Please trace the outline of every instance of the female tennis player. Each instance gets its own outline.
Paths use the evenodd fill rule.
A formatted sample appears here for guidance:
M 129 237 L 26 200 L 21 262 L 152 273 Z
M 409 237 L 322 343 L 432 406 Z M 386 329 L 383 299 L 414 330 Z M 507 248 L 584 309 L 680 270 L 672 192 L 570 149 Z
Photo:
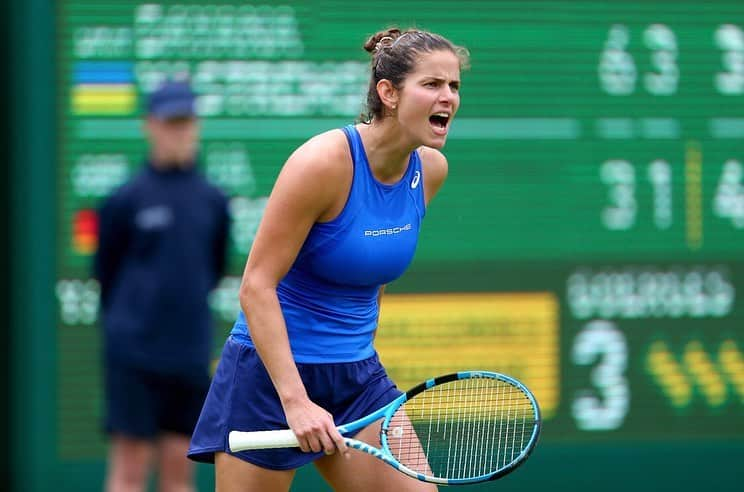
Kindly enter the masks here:
M 460 72 L 468 62 L 467 51 L 439 35 L 422 30 L 393 28 L 372 35 L 363 46 L 372 56 L 366 113 L 358 124 L 316 135 L 293 152 L 278 175 L 245 267 L 240 292 L 241 312 L 228 338 L 191 441 L 189 456 L 196 461 L 214 462 L 217 491 L 288 491 L 296 468 L 313 461 L 320 473 L 335 490 L 374 491 L 432 491 L 436 486 L 412 479 L 366 454 L 347 449 L 335 426 L 364 416 L 401 395 L 379 361 L 373 344 L 383 286 L 403 274 L 413 257 L 426 207 L 444 182 L 449 165 L 441 152 L 459 105 Z M 283 429 L 289 427 L 297 435 L 301 448 L 229 452 L 226 438 L 230 429 L 253 430 Z M 351 437 L 379 446 L 379 422 Z

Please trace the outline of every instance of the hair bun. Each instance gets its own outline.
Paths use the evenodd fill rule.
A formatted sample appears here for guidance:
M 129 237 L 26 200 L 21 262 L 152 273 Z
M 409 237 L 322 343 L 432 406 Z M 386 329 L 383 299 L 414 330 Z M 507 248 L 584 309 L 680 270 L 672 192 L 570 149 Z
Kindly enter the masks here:
M 401 33 L 400 29 L 396 28 L 391 28 L 384 31 L 378 32 L 373 35 L 365 42 L 364 47 L 365 50 L 370 53 L 377 53 L 382 48 L 392 45 L 397 38 L 400 37 Z
M 383 36 L 375 45 L 375 52 L 379 51 L 381 48 L 389 46 L 393 44 L 394 40 L 391 36 Z

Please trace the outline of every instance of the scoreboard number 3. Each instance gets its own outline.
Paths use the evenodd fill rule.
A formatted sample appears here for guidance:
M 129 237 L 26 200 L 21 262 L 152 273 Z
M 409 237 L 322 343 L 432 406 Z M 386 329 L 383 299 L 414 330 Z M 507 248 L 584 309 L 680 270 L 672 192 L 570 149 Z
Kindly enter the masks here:
M 572 406 L 572 415 L 579 429 L 589 431 L 615 430 L 621 426 L 628 412 L 630 397 L 629 385 L 625 375 L 627 364 L 627 344 L 624 334 L 616 328 L 614 323 L 604 320 L 593 320 L 585 325 L 575 338 L 571 354 L 572 362 L 577 365 L 584 366 L 594 365 L 591 371 L 590 380 L 592 387 L 579 390 L 576 394 Z

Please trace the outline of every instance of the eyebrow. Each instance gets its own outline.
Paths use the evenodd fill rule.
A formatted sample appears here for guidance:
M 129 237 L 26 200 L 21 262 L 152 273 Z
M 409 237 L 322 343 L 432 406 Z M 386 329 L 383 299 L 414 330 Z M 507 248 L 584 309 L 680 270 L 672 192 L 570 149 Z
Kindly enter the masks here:
M 432 80 L 440 82 L 447 82 L 447 79 L 446 79 L 442 77 L 430 75 L 424 75 L 422 78 L 426 80 Z M 453 79 L 449 82 L 452 83 L 460 83 L 460 79 Z

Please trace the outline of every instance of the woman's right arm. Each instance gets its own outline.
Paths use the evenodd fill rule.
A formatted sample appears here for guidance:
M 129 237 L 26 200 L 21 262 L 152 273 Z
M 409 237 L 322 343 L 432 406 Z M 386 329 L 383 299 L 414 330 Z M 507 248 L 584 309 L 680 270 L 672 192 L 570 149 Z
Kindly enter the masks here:
M 351 166 L 343 164 L 347 154 L 345 138 L 341 132 L 328 132 L 311 139 L 291 155 L 280 172 L 268 201 L 245 267 L 240 290 L 240 304 L 249 325 L 251 338 L 280 398 L 288 424 L 297 436 L 303 451 L 347 452 L 344 441 L 336 429 L 331 415 L 309 399 L 292 356 L 285 323 L 276 292 L 277 285 L 291 267 L 313 224 L 338 202 L 346 180 L 350 181 Z

